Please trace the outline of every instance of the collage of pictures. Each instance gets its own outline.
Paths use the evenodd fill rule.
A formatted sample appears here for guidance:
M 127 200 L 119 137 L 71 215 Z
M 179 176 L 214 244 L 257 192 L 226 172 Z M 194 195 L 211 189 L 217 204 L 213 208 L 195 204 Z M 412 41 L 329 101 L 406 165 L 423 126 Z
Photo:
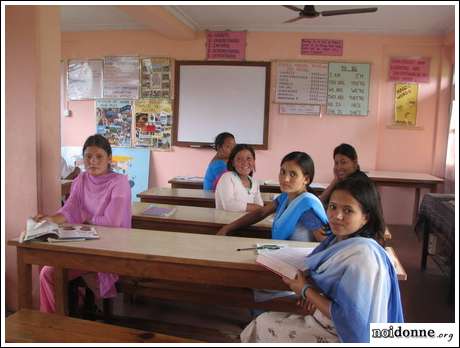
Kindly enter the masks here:
M 129 147 L 134 146 L 166 151 L 171 150 L 172 138 L 171 69 L 171 62 L 169 58 L 138 58 L 138 69 L 132 69 L 128 72 L 123 68 L 128 60 L 131 64 L 136 57 L 108 57 L 113 68 L 110 76 L 99 72 L 99 76 L 104 75 L 101 80 L 109 79 L 119 87 L 117 90 L 111 90 L 111 98 L 99 99 L 94 95 L 106 95 L 101 91 L 78 95 L 78 100 L 96 99 L 96 120 L 97 132 L 107 138 L 112 146 L 119 147 Z M 126 93 L 118 95 L 118 90 L 123 92 L 123 86 L 127 86 L 140 76 L 140 100 L 133 96 L 127 98 Z M 90 86 L 99 86 L 104 89 L 109 83 L 102 83 L 96 84 L 96 81 L 92 81 L 94 74 L 86 74 L 87 78 L 84 84 Z M 73 63 L 68 69 L 82 69 L 88 65 L 84 59 Z M 76 83 L 83 83 L 74 79 L 68 79 L 68 89 L 73 90 Z M 68 77 L 72 76 L 69 70 Z

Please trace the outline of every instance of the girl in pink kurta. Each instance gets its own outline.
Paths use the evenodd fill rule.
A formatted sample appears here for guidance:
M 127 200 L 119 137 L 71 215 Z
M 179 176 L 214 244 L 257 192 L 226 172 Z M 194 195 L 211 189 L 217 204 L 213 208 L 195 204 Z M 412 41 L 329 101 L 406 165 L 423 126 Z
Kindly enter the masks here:
M 39 220 L 45 218 L 56 223 L 89 224 L 116 227 L 131 228 L 131 190 L 126 176 L 112 172 L 110 168 L 111 154 L 111 147 L 107 140 L 101 135 L 93 135 L 88 138 L 83 147 L 84 162 L 86 171 L 80 174 L 73 182 L 70 195 L 64 206 L 54 215 L 50 216 L 37 215 L 34 219 Z M 55 311 L 54 267 L 44 266 L 40 273 L 40 311 L 52 313 Z M 115 274 L 98 272 L 97 277 L 100 298 L 107 298 L 116 296 L 116 290 L 114 286 L 119 276 Z M 68 275 L 70 280 L 88 272 L 81 270 L 69 270 Z

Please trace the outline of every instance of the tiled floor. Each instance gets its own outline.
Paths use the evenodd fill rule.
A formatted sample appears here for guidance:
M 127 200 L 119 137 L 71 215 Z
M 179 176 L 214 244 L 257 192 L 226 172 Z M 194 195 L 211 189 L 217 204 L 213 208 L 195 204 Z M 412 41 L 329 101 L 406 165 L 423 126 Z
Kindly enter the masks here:
M 146 299 L 134 306 L 119 299 L 116 306 L 116 315 L 143 318 L 139 320 L 118 321 L 118 324 L 141 328 L 214 342 L 238 342 L 239 331 L 251 320 L 250 311 L 228 307 L 203 306 Z M 408 281 L 400 281 L 400 286 L 406 322 L 454 322 L 454 305 L 448 301 L 449 282 L 447 277 L 441 274 L 435 264 L 430 259 L 426 272 L 420 272 L 421 244 L 410 226 L 389 226 L 393 238 L 389 244 L 394 248 L 408 276 Z

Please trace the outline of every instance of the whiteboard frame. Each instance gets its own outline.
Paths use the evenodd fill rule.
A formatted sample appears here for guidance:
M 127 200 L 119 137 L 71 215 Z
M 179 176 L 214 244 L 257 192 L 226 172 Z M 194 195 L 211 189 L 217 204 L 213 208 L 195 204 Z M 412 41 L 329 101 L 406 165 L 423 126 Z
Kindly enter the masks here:
M 175 98 L 173 114 L 172 144 L 173 146 L 194 147 L 213 147 L 213 142 L 202 142 L 178 140 L 178 132 L 181 114 L 179 115 L 181 95 L 180 94 L 180 74 L 181 66 L 252 66 L 260 68 L 261 67 L 265 68 L 265 89 L 264 112 L 263 131 L 263 144 L 248 144 L 257 149 L 268 149 L 268 134 L 269 116 L 270 94 L 270 86 L 271 62 L 250 62 L 228 61 L 175 61 L 174 94 Z

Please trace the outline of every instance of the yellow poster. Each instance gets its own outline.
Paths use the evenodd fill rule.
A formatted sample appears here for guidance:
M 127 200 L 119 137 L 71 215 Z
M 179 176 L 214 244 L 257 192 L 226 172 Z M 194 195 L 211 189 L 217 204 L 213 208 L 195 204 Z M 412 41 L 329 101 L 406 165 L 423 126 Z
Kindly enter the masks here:
M 416 126 L 417 103 L 418 85 L 411 83 L 395 83 L 395 124 L 401 124 L 411 126 Z

